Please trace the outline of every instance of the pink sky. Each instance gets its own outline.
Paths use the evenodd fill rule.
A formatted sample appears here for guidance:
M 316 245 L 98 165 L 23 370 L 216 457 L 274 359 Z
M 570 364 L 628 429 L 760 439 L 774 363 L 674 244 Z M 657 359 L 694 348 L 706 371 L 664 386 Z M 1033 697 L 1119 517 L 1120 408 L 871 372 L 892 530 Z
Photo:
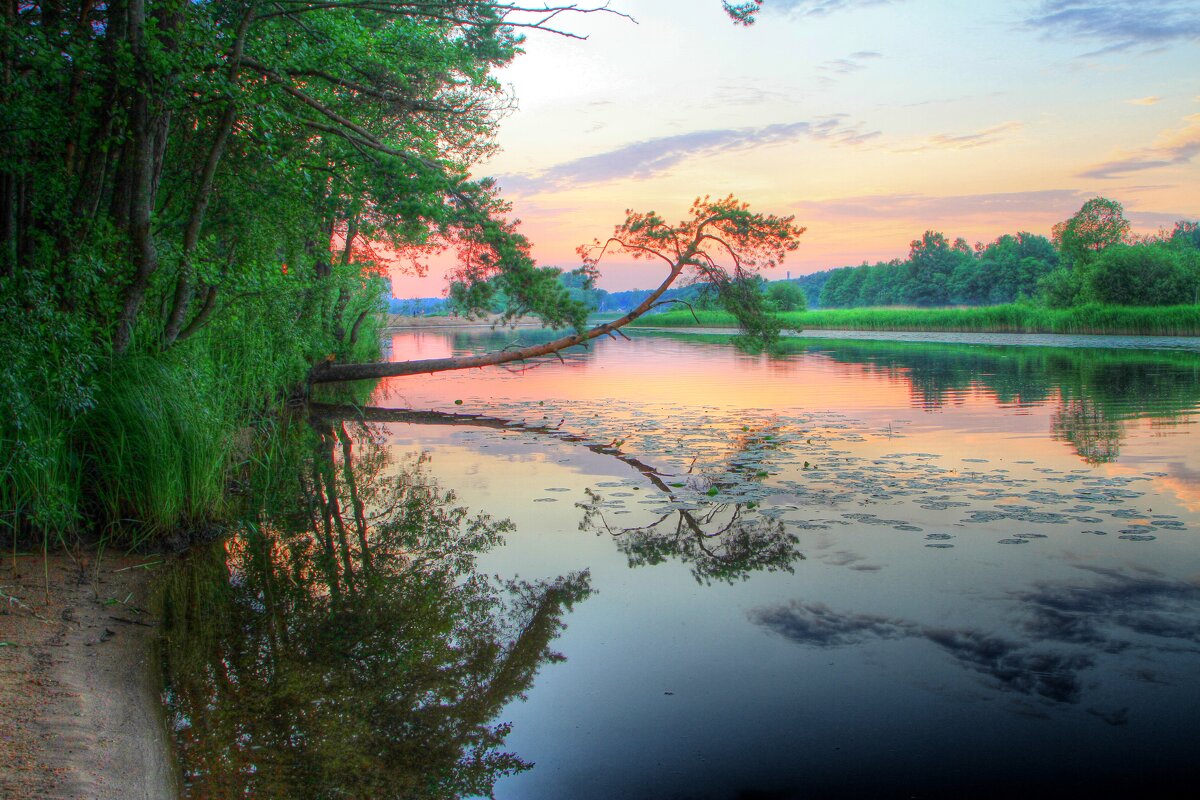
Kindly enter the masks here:
M 760 22 L 751 29 L 733 28 L 715 0 L 618 0 L 639 24 L 599 14 L 576 17 L 569 25 L 590 38 L 584 42 L 550 36 L 531 37 L 525 54 L 499 76 L 516 94 L 521 108 L 499 124 L 498 153 L 475 172 L 496 177 L 542 264 L 573 268 L 575 246 L 608 233 L 627 207 L 681 217 L 695 196 L 735 194 L 758 210 L 793 215 L 808 229 L 799 251 L 771 278 L 907 255 L 908 243 L 928 228 L 982 242 L 1022 230 L 1045 234 L 1096 194 L 1119 200 L 1139 232 L 1154 232 L 1180 218 L 1200 218 L 1200 71 L 1195 69 L 1200 7 L 1171 0 L 1091 0 L 1064 16 L 1053 1 L 957 3 L 910 0 L 767 0 Z M 605 264 L 600 286 L 610 290 L 649 287 L 661 278 L 651 267 Z M 444 288 L 444 265 L 435 264 L 426 279 L 394 275 L 396 296 L 437 296 Z

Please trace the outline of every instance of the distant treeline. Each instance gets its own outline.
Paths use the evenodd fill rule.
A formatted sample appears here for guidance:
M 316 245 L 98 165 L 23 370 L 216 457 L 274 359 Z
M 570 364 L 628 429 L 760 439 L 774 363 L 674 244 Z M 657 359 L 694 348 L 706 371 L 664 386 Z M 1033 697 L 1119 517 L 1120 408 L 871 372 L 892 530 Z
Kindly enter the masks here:
M 1026 232 L 1003 236 L 987 246 L 978 243 L 973 247 L 960 237 L 951 244 L 942 233 L 927 230 L 921 239 L 912 241 L 908 258 L 829 270 L 815 298 L 821 307 L 830 308 L 901 305 L 912 306 L 986 305 L 1007 303 L 1036 296 L 1039 281 L 1059 267 L 1060 256 L 1048 238 Z
M 910 307 L 985 306 L 1025 303 L 1059 309 L 1087 306 L 1174 306 L 1200 303 L 1200 224 L 1181 220 L 1171 230 L 1148 236 L 1133 236 L 1120 204 L 1102 197 L 1088 201 L 1075 216 L 1055 226 L 1051 238 L 1027 232 L 1003 235 L 989 244 L 970 244 L 961 237 L 952 241 L 932 229 L 910 243 L 909 257 L 821 271 L 785 281 L 759 282 L 772 310 L 785 312 L 813 308 L 839 309 L 898 306 Z M 566 271 L 558 277 L 571 296 L 600 312 L 627 312 L 649 296 L 651 289 L 611 292 L 591 286 L 583 275 Z M 682 300 L 696 310 L 720 310 L 715 291 L 704 283 L 668 290 L 663 300 Z M 453 302 L 439 299 L 392 300 L 392 313 L 426 315 L 453 311 Z M 503 306 L 504 296 L 496 293 L 497 310 Z
M 992 305 L 1030 300 L 1058 309 L 1089 304 L 1152 306 L 1200 303 L 1200 228 L 1195 221 L 1178 221 L 1172 230 L 1141 238 L 1132 234 L 1119 202 L 1096 197 L 1085 204 L 1076 215 L 1054 227 L 1052 239 L 1026 232 L 1002 236 L 991 243 L 970 245 L 961 237 L 952 242 L 934 230 L 911 242 L 908 259 L 834 269 L 804 277 L 801 282 L 813 304 L 827 309 L 899 305 L 925 307 L 956 305 Z

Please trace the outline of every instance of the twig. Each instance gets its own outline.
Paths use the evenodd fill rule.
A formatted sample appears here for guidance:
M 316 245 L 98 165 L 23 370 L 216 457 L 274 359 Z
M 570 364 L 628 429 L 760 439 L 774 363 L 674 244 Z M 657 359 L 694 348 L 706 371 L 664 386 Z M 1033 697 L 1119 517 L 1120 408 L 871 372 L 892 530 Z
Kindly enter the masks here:
M 10 606 L 24 611 L 39 620 L 47 624 L 51 624 L 51 622 L 17 597 L 7 594 L 0 586 L 0 600 L 4 601 Z
M 139 568 L 146 568 L 163 563 L 161 559 L 157 561 L 148 562 L 141 564 L 133 565 L 123 568 L 113 570 L 113 574 Z

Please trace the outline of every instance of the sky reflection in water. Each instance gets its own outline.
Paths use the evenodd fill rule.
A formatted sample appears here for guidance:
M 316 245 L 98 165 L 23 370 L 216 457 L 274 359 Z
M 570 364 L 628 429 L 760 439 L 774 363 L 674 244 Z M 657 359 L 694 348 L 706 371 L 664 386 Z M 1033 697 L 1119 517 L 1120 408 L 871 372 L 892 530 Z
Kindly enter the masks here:
M 575 610 L 559 647 L 569 660 L 542 675 L 526 701 L 508 707 L 513 747 L 538 767 L 498 785 L 500 798 L 797 796 L 847 793 L 1059 791 L 1066 785 L 1115 787 L 1135 774 L 1162 788 L 1181 774 L 1190 757 L 1185 728 L 1200 700 L 1193 676 L 1200 663 L 1200 553 L 1192 540 L 1200 523 L 1200 465 L 1193 431 L 1200 399 L 1200 358 L 1194 353 L 812 341 L 795 342 L 782 359 L 744 354 L 712 339 L 640 335 L 632 342 L 599 342 L 591 353 L 523 372 L 492 371 L 390 382 L 375 400 L 382 405 L 486 414 L 555 429 L 547 434 L 392 426 L 394 445 L 431 449 L 438 473 L 478 504 L 514 520 L 518 531 L 483 563 L 502 574 L 591 568 L 597 594 Z M 396 334 L 395 357 L 466 352 L 537 332 Z M 658 469 L 669 495 L 617 460 L 554 440 L 564 430 Z M 696 531 L 682 516 L 712 517 L 712 531 Z
M 224 574 L 312 575 L 293 586 L 291 642 L 320 626 L 339 572 L 388 576 L 354 583 L 377 609 L 407 608 L 436 587 L 447 609 L 462 603 L 453 574 L 488 587 L 491 608 L 475 634 L 451 620 L 434 653 L 475 641 L 495 659 L 516 652 L 534 607 L 552 614 L 512 681 L 490 666 L 477 679 L 494 686 L 488 718 L 468 721 L 534 769 L 488 771 L 499 799 L 702 798 L 848 796 L 1037 796 L 1103 789 L 1169 790 L 1191 765 L 1190 727 L 1200 699 L 1194 676 L 1200 663 L 1200 473 L 1194 429 L 1200 397 L 1200 357 L 1191 354 L 842 342 L 794 342 L 780 359 L 747 355 L 715 340 L 639 336 L 525 372 L 494 370 L 393 380 L 379 389 L 376 405 L 476 414 L 488 417 L 419 425 L 388 420 L 389 412 L 319 434 L 318 462 L 340 487 L 348 559 L 322 560 L 320 514 L 292 515 L 296 530 L 277 522 L 275 560 L 226 553 Z M 421 548 L 456 534 L 387 523 L 385 486 L 411 485 L 412 453 L 427 452 L 419 467 L 470 509 L 513 521 L 499 541 L 437 551 L 448 566 L 418 580 L 408 561 L 379 558 L 405 529 Z M 536 338 L 539 332 L 402 332 L 391 341 L 394 357 L 436 357 Z M 224 592 L 239 594 L 244 630 L 272 630 L 251 589 L 237 579 Z M 409 659 L 430 645 L 377 625 Z M 422 768 L 409 743 L 393 741 L 406 780 Z M 247 685 L 265 673 L 256 655 L 270 650 L 243 645 Z M 454 767 L 453 746 L 438 764 L 447 780 L 476 774 Z M 547 605 L 549 587 L 574 586 L 569 603 Z M 438 690 L 454 708 L 457 688 L 414 685 L 400 694 Z M 396 719 L 423 720 L 419 704 L 393 708 Z M 357 437 L 353 471 L 337 429 Z M 501 602 L 504 586 L 528 586 L 523 600 Z M 348 646 L 351 689 L 365 674 Z M 359 502 L 373 521 L 358 527 Z

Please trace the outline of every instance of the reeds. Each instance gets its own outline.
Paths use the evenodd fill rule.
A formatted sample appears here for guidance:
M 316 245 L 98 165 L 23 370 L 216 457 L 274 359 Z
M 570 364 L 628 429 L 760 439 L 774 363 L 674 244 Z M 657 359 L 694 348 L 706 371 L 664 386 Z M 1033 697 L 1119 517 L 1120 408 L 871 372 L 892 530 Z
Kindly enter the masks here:
M 785 328 L 797 330 L 813 329 L 1025 333 L 1200 336 L 1200 305 L 1156 307 L 1139 307 L 1104 305 L 1088 305 L 1065 309 L 1053 309 L 1021 304 L 979 307 L 927 309 L 913 308 L 877 308 L 837 309 L 782 313 L 777 315 Z M 643 318 L 632 324 L 650 327 L 733 327 L 737 323 L 731 314 L 717 311 L 699 311 L 694 315 L 687 311 L 676 310 Z
M 310 363 L 337 347 L 328 333 L 303 315 L 303 295 L 282 295 L 273 302 L 235 309 L 192 338 L 164 353 L 152 349 L 97 364 L 86 375 L 86 403 L 65 409 L 54 392 L 27 380 L 28 389 L 5 399 L 13 413 L 0 422 L 0 541 L 55 543 L 72 536 L 128 547 L 144 545 L 180 530 L 192 529 L 229 516 L 229 484 L 248 460 L 272 455 L 260 445 L 269 439 L 295 389 L 303 385 Z M 364 360 L 378 355 L 378 319 L 365 318 L 351 355 Z M 55 374 L 55 365 L 46 359 L 30 359 L 22 374 Z M 355 387 L 363 397 L 368 388 Z
M 236 413 L 204 375 L 187 365 L 144 357 L 124 359 L 98 376 L 97 404 L 76 426 L 76 447 L 87 483 L 86 498 L 94 507 L 89 517 L 102 522 L 105 536 L 133 547 L 176 528 L 219 516 L 222 509 L 233 433 L 237 425 Z

